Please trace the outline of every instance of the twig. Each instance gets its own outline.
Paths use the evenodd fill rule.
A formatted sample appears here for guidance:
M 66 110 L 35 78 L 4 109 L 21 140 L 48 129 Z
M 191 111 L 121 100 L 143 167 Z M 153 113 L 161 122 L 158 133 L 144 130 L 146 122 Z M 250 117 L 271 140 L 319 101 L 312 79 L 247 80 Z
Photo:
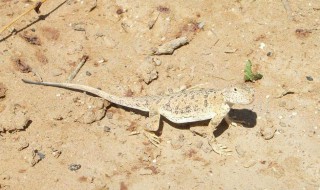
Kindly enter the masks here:
M 48 0 L 41 0 L 34 4 L 35 5 L 31 7 L 23 13 L 17 17 L 8 24 L 1 28 L 0 30 L 0 34 L 7 29 L 21 18 L 28 13 L 33 10 L 35 10 L 39 15 L 40 11 L 39 9 L 42 4 L 46 1 Z
M 87 60 L 88 58 L 88 56 L 86 55 L 84 55 L 81 60 L 81 61 L 78 65 L 76 69 L 72 72 L 70 76 L 68 77 L 67 82 L 71 82 L 75 77 L 80 70 L 81 68 Z

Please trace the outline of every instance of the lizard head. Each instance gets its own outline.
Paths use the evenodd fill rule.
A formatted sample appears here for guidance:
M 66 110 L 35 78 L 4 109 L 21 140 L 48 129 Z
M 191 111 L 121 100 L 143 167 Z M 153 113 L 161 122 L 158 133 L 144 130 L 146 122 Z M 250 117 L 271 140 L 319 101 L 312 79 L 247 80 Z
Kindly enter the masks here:
M 227 88 L 222 91 L 223 96 L 226 102 L 231 105 L 234 104 L 249 104 L 253 101 L 254 95 L 254 90 L 251 88 L 244 86 L 234 86 L 236 87 Z

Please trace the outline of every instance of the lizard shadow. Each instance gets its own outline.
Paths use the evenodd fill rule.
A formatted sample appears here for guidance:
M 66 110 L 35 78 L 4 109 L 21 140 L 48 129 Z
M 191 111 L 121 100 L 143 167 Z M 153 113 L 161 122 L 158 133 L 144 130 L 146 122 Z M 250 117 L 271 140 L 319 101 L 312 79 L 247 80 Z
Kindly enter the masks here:
M 0 38 L 0 43 L 11 37 L 13 35 L 15 35 L 26 29 L 40 21 L 45 20 L 48 16 L 54 12 L 67 2 L 67 0 L 66 0 L 61 3 L 55 8 L 46 14 L 43 15 L 39 15 L 38 19 L 34 21 L 22 28 L 21 29 L 12 31 L 10 34 L 5 37 L 1 39 Z
M 242 124 L 242 126 L 248 128 L 252 128 L 256 125 L 257 121 L 257 114 L 251 110 L 245 109 L 231 109 L 228 115 L 231 121 L 233 122 Z M 159 128 L 157 132 L 156 133 L 157 135 L 161 135 L 163 128 L 163 121 L 164 121 L 173 127 L 182 130 L 190 130 L 191 127 L 197 127 L 199 126 L 208 127 L 210 120 L 208 120 L 193 122 L 182 124 L 178 124 L 171 121 L 164 117 L 161 117 Z M 213 132 L 215 136 L 216 137 L 217 137 L 224 133 L 228 128 L 229 127 L 225 119 L 223 119 L 220 123 L 216 128 L 217 129 Z

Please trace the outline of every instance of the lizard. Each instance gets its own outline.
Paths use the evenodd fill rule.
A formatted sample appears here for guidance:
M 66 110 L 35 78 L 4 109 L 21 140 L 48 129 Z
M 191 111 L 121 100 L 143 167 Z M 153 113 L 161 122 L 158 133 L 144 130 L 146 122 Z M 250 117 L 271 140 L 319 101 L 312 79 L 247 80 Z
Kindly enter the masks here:
M 254 98 L 254 90 L 246 86 L 242 85 L 221 89 L 220 90 L 203 88 L 195 89 L 188 89 L 178 92 L 160 96 L 161 95 L 136 97 L 122 97 L 113 95 L 93 87 L 78 84 L 68 83 L 42 82 L 38 82 L 22 79 L 23 83 L 56 87 L 67 89 L 87 92 L 98 96 L 112 103 L 129 108 L 138 110 L 149 113 L 148 122 L 149 124 L 145 128 L 147 138 L 155 145 L 161 143 L 155 133 L 159 127 L 161 115 L 172 122 L 177 124 L 201 121 L 206 120 L 210 120 L 208 127 L 194 127 L 190 128 L 191 131 L 207 138 L 209 144 L 213 151 L 221 155 L 229 154 L 230 150 L 217 142 L 213 133 L 216 128 L 224 118 L 229 125 L 230 123 L 228 113 L 234 104 L 250 104 Z

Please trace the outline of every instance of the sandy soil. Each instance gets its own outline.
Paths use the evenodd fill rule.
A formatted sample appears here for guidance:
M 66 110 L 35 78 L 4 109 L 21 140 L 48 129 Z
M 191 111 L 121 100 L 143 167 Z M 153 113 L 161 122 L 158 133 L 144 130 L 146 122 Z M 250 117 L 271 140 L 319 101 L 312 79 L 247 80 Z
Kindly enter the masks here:
M 42 14 L 30 13 L 0 36 L 0 189 L 216 189 L 299 189 L 316 190 L 320 188 L 320 116 L 320 48 L 320 0 L 294 1 L 290 0 L 276 1 L 209 1 L 97 1 L 97 6 L 93 8 L 95 0 L 46 1 L 40 8 Z M 220 89 L 244 82 L 243 75 L 246 60 L 250 59 L 257 71 L 264 75 L 260 81 L 247 84 L 255 88 L 255 100 L 251 105 L 235 106 L 230 114 L 240 120 L 251 121 L 245 125 L 227 127 L 223 122 L 215 132 L 218 141 L 233 150 L 231 156 L 221 156 L 205 148 L 205 139 L 188 131 L 189 125 L 175 125 L 163 119 L 160 148 L 155 147 L 142 135 L 129 135 L 134 131 L 142 129 L 146 122 L 146 116 L 132 110 L 109 104 L 97 97 L 69 90 L 24 84 L 21 79 L 39 80 L 40 76 L 45 81 L 64 82 L 85 54 L 90 57 L 72 82 L 97 87 L 115 95 L 126 96 L 160 95 L 190 87 L 216 88 Z M 31 1 L 0 0 L 0 27 L 5 25 L 31 6 Z M 180 37 L 187 37 L 190 42 L 168 55 L 151 55 L 153 50 L 160 45 Z M 193 126 L 205 126 L 209 122 L 196 122 Z

